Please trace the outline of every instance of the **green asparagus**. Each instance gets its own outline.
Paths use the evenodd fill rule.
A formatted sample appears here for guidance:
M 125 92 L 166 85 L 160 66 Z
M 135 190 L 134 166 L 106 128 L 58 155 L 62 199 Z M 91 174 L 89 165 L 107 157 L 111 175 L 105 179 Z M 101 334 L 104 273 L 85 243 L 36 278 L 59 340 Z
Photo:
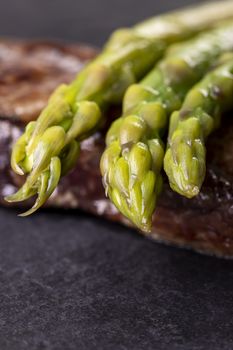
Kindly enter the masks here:
M 191 198 L 198 194 L 204 180 L 206 167 L 206 155 L 205 142 L 207 137 L 213 130 L 219 126 L 221 113 L 233 107 L 233 59 L 232 59 L 211 72 L 199 83 L 189 91 L 180 110 L 173 113 L 170 124 L 168 147 L 165 155 L 164 164 L 165 171 L 168 176 L 171 188 L 182 195 Z
M 12 152 L 11 163 L 13 170 L 20 175 L 28 174 L 26 182 L 17 193 L 6 198 L 9 201 L 21 201 L 38 194 L 37 200 L 32 208 L 23 215 L 28 215 L 37 209 L 47 200 L 58 184 L 60 177 L 73 168 L 78 158 L 81 141 L 93 133 L 102 124 L 103 112 L 109 104 L 120 103 L 124 93 L 129 86 L 139 80 L 150 70 L 152 66 L 163 54 L 165 50 L 171 42 L 183 40 L 200 31 L 215 25 L 216 21 L 233 17 L 233 3 L 229 1 L 222 1 L 200 6 L 195 8 L 179 11 L 152 19 L 129 29 L 120 30 L 113 34 L 102 53 L 93 62 L 88 65 L 70 85 L 62 85 L 54 93 L 36 122 L 31 122 L 14 147 Z
M 150 231 L 152 215 L 156 205 L 156 201 L 162 185 L 161 171 L 164 155 L 164 146 L 161 138 L 167 127 L 169 115 L 180 107 L 187 91 L 215 64 L 219 56 L 225 52 L 233 51 L 233 25 L 232 23 L 203 34 L 182 44 L 178 44 L 171 47 L 166 57 L 138 84 L 132 85 L 126 92 L 123 104 L 123 116 L 115 121 L 107 134 L 106 141 L 107 147 L 102 157 L 100 166 L 106 193 L 118 209 L 122 213 L 143 231 Z

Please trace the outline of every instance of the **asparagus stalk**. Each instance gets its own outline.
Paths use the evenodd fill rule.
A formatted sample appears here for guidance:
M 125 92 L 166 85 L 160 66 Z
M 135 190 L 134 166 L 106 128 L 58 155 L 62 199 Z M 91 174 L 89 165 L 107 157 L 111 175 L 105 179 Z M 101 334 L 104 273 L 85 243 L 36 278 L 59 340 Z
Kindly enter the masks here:
M 102 112 L 109 104 L 120 103 L 124 93 L 129 86 L 140 79 L 150 70 L 152 66 L 162 55 L 170 43 L 188 38 L 197 32 L 215 25 L 216 21 L 233 17 L 233 3 L 229 1 L 222 1 L 209 4 L 186 10 L 179 11 L 158 17 L 129 29 L 120 30 L 113 34 L 102 53 L 82 71 L 80 75 L 69 85 L 62 85 L 56 90 L 50 99 L 47 106 L 42 112 L 37 121 L 29 124 L 24 133 L 15 145 L 12 153 L 11 162 L 13 170 L 20 175 L 28 174 L 26 182 L 17 193 L 6 198 L 9 201 L 22 201 L 38 193 L 34 207 L 23 215 L 27 215 L 38 209 L 48 198 L 57 186 L 60 177 L 72 169 L 78 158 L 81 141 L 90 135 L 100 126 L 103 116 Z
M 161 138 L 167 127 L 169 115 L 180 107 L 187 91 L 215 64 L 219 56 L 225 52 L 233 51 L 233 25 L 232 23 L 203 34 L 182 44 L 177 44 L 171 47 L 165 58 L 138 84 L 132 85 L 126 92 L 123 105 L 123 116 L 115 121 L 110 128 L 106 138 L 107 147 L 101 159 L 101 171 L 106 192 L 119 211 L 141 229 L 150 232 L 152 215 L 156 205 L 157 198 L 162 186 L 161 172 L 164 155 L 164 146 Z
M 204 180 L 206 167 L 206 154 L 205 143 L 206 139 L 213 130 L 219 126 L 221 114 L 233 106 L 233 57 L 231 60 L 208 74 L 202 81 L 192 88 L 186 97 L 180 110 L 173 113 L 171 119 L 169 135 L 168 148 L 165 155 L 164 163 L 164 167 L 169 179 L 171 188 L 182 195 L 191 198 L 198 194 Z

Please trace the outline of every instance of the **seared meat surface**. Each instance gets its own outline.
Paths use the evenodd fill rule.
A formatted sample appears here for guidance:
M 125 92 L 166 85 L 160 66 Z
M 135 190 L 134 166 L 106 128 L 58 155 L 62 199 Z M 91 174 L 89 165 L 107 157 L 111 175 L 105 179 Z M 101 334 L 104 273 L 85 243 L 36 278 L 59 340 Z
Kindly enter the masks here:
M 87 61 L 94 57 L 97 51 L 90 47 L 83 45 L 65 44 L 48 42 L 30 41 L 13 41 L 5 40 L 0 42 L 0 117 L 15 118 L 25 121 L 35 119 L 46 104 L 49 96 L 58 84 L 70 82 Z

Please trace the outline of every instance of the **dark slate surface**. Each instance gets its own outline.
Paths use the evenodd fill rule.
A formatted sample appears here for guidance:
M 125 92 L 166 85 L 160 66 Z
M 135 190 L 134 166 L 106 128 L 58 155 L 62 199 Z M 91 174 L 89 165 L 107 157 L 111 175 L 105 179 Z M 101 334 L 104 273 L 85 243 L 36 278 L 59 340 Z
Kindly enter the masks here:
M 43 211 L 27 219 L 17 218 L 14 210 L 0 209 L 0 350 L 83 350 L 151 350 L 207 350 L 226 350 L 233 349 L 233 321 L 232 317 L 233 301 L 233 262 L 203 256 L 190 252 L 157 244 L 143 238 L 134 231 L 78 212 Z M 145 0 L 141 3 L 134 0 L 85 0 L 84 2 L 67 0 L 10 0 L 0 3 L 0 33 L 6 35 L 40 37 L 58 37 L 70 40 L 81 40 L 100 45 L 110 31 L 119 25 L 129 25 L 142 18 L 193 1 L 165 1 Z

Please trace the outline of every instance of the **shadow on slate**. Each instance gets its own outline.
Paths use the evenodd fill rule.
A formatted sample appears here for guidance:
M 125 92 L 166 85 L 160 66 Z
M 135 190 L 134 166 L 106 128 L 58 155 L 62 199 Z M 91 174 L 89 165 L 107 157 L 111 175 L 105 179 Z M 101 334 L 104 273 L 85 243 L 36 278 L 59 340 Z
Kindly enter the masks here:
M 138 235 L 132 230 L 80 213 L 42 212 L 25 220 L 21 218 L 12 219 L 17 212 L 3 209 L 0 212 L 0 294 L 1 298 L 0 317 L 0 350 L 37 349 L 71 350 L 80 349 L 201 349 L 230 349 L 233 341 L 232 330 L 232 290 L 233 262 L 199 255 L 191 252 L 156 244 Z
M 233 348 L 232 292 L 233 288 L 233 261 L 227 261 L 201 256 L 191 252 L 156 244 L 142 237 L 132 230 L 79 212 L 43 211 L 29 218 L 18 218 L 14 210 L 0 209 L 0 350 L 133 350 L 228 350 Z M 102 1 L 23 0 L 19 1 L 9 0 L 0 4 L 0 33 L 6 35 L 37 37 L 58 37 L 70 40 L 79 40 L 97 44 L 102 44 L 110 31 L 120 25 L 130 25 L 138 20 L 165 10 L 194 2 L 181 0 L 175 2 L 146 0 L 142 3 L 134 0 Z

